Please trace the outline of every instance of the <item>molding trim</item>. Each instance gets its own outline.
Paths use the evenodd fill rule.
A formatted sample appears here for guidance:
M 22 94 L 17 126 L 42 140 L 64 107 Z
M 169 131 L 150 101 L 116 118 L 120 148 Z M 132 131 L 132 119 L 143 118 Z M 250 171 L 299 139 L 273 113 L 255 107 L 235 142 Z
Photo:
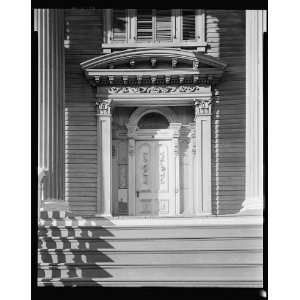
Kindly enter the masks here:
M 211 67 L 217 68 L 221 70 L 225 69 L 227 65 L 214 57 L 197 52 L 180 49 L 166 48 L 158 48 L 152 47 L 150 48 L 137 48 L 120 51 L 96 57 L 83 62 L 80 65 L 83 70 L 87 70 L 93 68 L 98 68 L 105 67 L 114 63 L 118 63 L 134 59 L 138 59 L 145 58 L 148 62 L 150 58 L 156 57 L 157 59 L 162 58 L 170 58 L 175 59 L 186 62 L 190 62 L 192 63 L 196 60 Z
M 145 115 L 149 113 L 155 112 L 160 114 L 164 116 L 169 122 L 170 123 L 175 123 L 178 121 L 177 118 L 176 114 L 171 108 L 167 107 L 158 107 L 160 108 L 152 107 L 139 107 L 133 112 L 129 118 L 129 120 L 127 126 L 128 127 L 132 127 L 137 126 L 138 123 L 141 118 Z

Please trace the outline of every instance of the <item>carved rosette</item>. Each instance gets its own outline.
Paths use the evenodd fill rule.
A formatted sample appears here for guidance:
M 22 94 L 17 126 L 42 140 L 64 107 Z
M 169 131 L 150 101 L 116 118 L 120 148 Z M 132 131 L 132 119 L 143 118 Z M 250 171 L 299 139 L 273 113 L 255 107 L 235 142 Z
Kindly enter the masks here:
M 111 116 L 111 102 L 113 102 L 109 99 L 102 99 L 96 102 L 97 110 L 97 114 L 101 116 Z
M 206 115 L 210 115 L 211 113 L 211 106 L 212 102 L 211 99 L 196 99 L 194 100 L 195 110 L 195 116 L 198 117 L 196 116 Z

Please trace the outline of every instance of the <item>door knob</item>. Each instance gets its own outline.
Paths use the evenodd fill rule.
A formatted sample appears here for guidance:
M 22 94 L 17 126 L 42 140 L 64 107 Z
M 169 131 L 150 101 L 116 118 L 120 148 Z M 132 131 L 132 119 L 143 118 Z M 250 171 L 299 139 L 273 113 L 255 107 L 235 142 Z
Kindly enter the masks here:
M 136 197 L 139 198 L 139 191 L 136 191 Z

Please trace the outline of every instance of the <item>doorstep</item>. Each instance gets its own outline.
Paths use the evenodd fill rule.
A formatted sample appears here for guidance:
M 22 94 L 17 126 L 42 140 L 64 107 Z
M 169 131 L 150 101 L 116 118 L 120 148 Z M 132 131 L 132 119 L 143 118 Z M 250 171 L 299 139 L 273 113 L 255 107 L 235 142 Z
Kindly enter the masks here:
M 40 226 L 76 226 L 74 227 L 83 226 L 95 226 L 112 227 L 116 226 L 121 227 L 133 227 L 140 226 L 138 227 L 151 226 L 214 226 L 257 225 L 263 225 L 263 217 L 255 215 L 256 216 L 235 214 L 236 215 L 226 215 L 218 216 L 214 215 L 186 216 L 166 217 L 124 216 L 107 217 L 95 216 L 81 216 L 67 217 L 63 219 L 40 219 Z

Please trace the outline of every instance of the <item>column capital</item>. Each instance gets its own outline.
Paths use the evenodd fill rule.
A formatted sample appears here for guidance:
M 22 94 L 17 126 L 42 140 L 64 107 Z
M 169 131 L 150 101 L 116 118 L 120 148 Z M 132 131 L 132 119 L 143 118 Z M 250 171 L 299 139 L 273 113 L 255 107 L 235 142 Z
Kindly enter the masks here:
M 98 99 L 97 103 L 96 101 L 97 111 L 97 115 L 102 116 L 111 116 L 111 108 L 112 100 L 110 99 Z
M 203 99 L 199 98 L 200 99 L 194 99 L 195 113 L 195 117 L 201 116 L 204 115 L 211 115 L 211 109 L 212 99 L 210 98 Z

